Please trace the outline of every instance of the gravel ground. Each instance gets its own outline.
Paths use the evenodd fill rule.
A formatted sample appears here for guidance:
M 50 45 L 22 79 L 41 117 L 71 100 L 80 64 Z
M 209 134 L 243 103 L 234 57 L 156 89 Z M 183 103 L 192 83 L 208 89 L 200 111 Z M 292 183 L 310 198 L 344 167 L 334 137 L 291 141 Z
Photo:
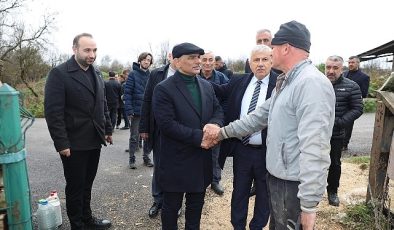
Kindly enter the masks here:
M 137 153 L 137 170 L 128 169 L 128 153 L 123 152 L 128 147 L 129 130 L 116 130 L 114 134 L 114 145 L 102 149 L 100 164 L 93 188 L 92 201 L 92 208 L 95 216 L 108 218 L 112 221 L 113 225 L 112 229 L 160 229 L 160 218 L 150 219 L 146 214 L 152 203 L 150 190 L 151 186 L 152 168 L 143 167 L 141 151 Z M 27 161 L 30 185 L 34 227 L 36 227 L 36 218 L 34 214 L 37 208 L 36 202 L 41 198 L 48 196 L 50 190 L 57 190 L 61 199 L 63 219 L 63 224 L 60 229 L 70 229 L 68 220 L 65 209 L 65 197 L 64 192 L 65 182 L 61 162 L 58 155 L 55 150 L 47 129 L 46 124 L 44 119 L 36 119 L 35 123 L 27 132 L 27 139 L 26 143 L 27 153 Z M 364 114 L 355 122 L 355 126 L 353 132 L 353 137 L 349 145 L 349 151 L 343 156 L 360 155 L 366 155 L 370 153 L 374 121 L 374 114 Z M 224 181 L 232 178 L 232 159 L 230 158 L 227 162 L 222 176 Z M 206 215 L 210 210 L 203 210 L 202 222 L 210 218 Z M 206 202 L 208 203 L 215 195 L 209 190 Z M 184 218 L 182 215 L 179 226 L 183 226 Z M 223 199 L 223 203 L 230 201 Z M 207 226 L 206 229 L 214 229 Z M 215 220 L 219 222 L 222 220 Z

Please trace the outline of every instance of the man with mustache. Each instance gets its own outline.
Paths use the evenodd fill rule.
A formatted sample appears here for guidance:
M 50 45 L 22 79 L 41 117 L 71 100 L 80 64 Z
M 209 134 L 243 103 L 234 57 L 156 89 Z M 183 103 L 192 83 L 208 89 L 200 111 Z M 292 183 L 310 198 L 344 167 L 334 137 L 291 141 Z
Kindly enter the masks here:
M 345 135 L 345 127 L 352 123 L 363 114 L 363 109 L 362 96 L 360 88 L 356 82 L 344 77 L 342 73 L 343 69 L 343 59 L 339 56 L 334 55 L 327 58 L 325 65 L 325 73 L 327 77 L 333 85 L 336 97 L 335 112 L 335 119 L 332 136 L 330 142 L 331 146 L 330 155 L 331 161 L 327 181 L 328 184 L 327 189 L 329 205 L 338 206 L 340 202 L 337 194 L 338 192 L 339 183 L 341 172 L 341 157 L 343 142 Z
M 245 229 L 248 210 L 250 188 L 254 180 L 256 194 L 253 217 L 249 224 L 249 229 L 262 229 L 267 223 L 269 216 L 269 206 L 266 182 L 266 136 L 267 128 L 259 131 L 246 138 L 242 139 L 232 138 L 225 140 L 221 143 L 221 148 L 219 160 L 220 166 L 223 168 L 226 156 L 230 155 L 233 156 L 233 190 L 231 202 L 231 222 L 235 230 L 240 229 Z M 275 87 L 276 80 L 278 75 L 272 71 L 272 52 L 271 48 L 265 45 L 256 45 L 251 52 L 250 59 L 250 66 L 252 73 L 239 76 L 234 75 L 231 79 L 228 84 L 220 85 L 213 85 L 217 96 L 227 101 L 229 105 L 225 114 L 225 125 L 240 118 L 253 111 L 255 107 L 262 104 L 266 99 L 270 98 L 272 91 Z

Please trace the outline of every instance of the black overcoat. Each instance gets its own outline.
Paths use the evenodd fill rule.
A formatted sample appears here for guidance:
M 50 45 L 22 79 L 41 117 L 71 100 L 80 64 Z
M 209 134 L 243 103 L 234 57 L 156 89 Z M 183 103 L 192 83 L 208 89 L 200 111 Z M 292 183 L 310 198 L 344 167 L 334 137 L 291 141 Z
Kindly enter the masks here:
M 153 111 L 155 119 L 160 130 L 160 163 L 158 172 L 159 182 L 164 192 L 205 192 L 205 190 L 212 180 L 212 151 L 201 148 L 203 133 L 202 128 L 208 123 L 214 123 L 222 126 L 223 122 L 223 113 L 212 87 L 210 83 L 196 77 L 201 95 L 202 108 L 200 113 L 194 103 L 191 94 L 188 90 L 184 81 L 181 77 L 179 72 L 175 72 L 174 76 L 163 81 L 155 87 L 153 95 Z
M 101 144 L 105 145 L 105 135 L 110 135 L 112 131 L 106 102 L 104 81 L 93 67 L 89 70 L 93 72 L 96 89 L 93 89 L 86 75 L 80 71 L 83 71 L 72 56 L 68 61 L 52 69 L 49 74 L 46 82 L 44 103 L 45 111 L 45 116 L 49 131 L 54 143 L 56 150 L 59 151 L 69 148 L 75 151 L 82 151 L 100 148 Z

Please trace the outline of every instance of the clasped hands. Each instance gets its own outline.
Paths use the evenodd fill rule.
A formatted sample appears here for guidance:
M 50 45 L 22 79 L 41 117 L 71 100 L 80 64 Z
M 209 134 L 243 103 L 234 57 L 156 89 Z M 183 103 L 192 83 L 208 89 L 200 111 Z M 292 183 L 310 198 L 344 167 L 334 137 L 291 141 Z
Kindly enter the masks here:
M 220 142 L 220 128 L 218 125 L 214 124 L 206 124 L 203 129 L 203 137 L 201 145 L 202 148 L 207 149 L 211 148 Z

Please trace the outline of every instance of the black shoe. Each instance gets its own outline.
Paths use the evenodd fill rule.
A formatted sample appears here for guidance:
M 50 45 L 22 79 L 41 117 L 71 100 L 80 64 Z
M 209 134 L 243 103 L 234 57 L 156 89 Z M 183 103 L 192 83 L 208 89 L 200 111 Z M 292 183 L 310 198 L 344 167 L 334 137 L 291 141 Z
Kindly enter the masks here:
M 129 164 L 129 168 L 132 169 L 136 169 L 137 168 L 135 162 L 130 162 Z
M 337 193 L 328 193 L 328 197 L 329 205 L 335 206 L 339 206 L 340 200 L 339 202 L 339 197 L 338 199 Z
M 119 126 L 117 124 L 116 129 L 119 129 Z
M 153 167 L 154 166 L 151 160 L 149 159 L 145 160 L 144 161 L 144 165 L 148 167 Z
M 85 229 L 93 229 L 102 230 L 107 229 L 111 227 L 111 222 L 108 220 L 103 219 L 99 219 L 95 217 L 93 217 L 89 220 L 84 222 Z
M 125 130 L 129 129 L 129 127 L 125 127 L 127 126 L 120 128 L 120 130 Z
M 224 191 L 223 187 L 219 184 L 221 183 L 212 183 L 211 185 L 211 189 L 218 195 L 223 195 Z
M 149 210 L 148 214 L 150 218 L 153 218 L 157 216 L 159 212 L 162 207 L 162 205 L 155 202 L 154 202 L 150 209 Z
M 255 184 L 253 184 L 250 190 L 249 198 L 250 197 L 257 195 L 256 194 L 256 187 L 253 185 Z

